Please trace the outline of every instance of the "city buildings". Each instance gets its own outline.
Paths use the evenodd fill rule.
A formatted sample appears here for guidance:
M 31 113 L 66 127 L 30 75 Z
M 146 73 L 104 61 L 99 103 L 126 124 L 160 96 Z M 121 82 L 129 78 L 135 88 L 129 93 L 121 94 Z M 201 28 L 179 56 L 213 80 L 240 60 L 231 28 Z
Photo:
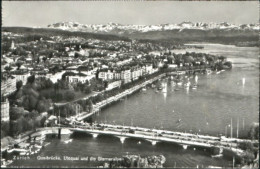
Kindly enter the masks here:
M 1 121 L 9 121 L 10 119 L 9 112 L 10 108 L 8 99 L 6 97 L 2 97 L 1 100 Z
M 75 75 L 70 75 L 66 77 L 68 82 L 71 83 L 79 83 L 77 82 L 85 83 L 89 81 L 94 78 L 95 78 L 95 75 L 89 75 L 89 76 L 82 74 L 77 74 Z

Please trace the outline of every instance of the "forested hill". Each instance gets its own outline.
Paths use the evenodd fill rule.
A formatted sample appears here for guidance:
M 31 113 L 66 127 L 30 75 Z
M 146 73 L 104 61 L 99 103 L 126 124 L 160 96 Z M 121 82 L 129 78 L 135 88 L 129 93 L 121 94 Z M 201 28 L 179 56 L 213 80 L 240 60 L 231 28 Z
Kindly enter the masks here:
M 212 30 L 207 30 L 189 29 L 185 29 L 181 30 L 176 29 L 176 30 L 155 31 L 145 32 L 138 32 L 126 35 L 130 38 L 137 39 L 157 40 L 172 41 L 177 41 L 185 43 L 188 42 L 205 42 L 216 43 L 231 44 L 240 46 L 258 46 L 259 35 L 259 31 L 257 30 L 216 30 L 218 29 Z
M 42 37 L 61 36 L 65 38 L 68 37 L 79 37 L 88 39 L 111 40 L 117 40 L 130 41 L 131 39 L 142 40 L 146 40 L 151 41 L 149 40 L 161 41 L 185 43 L 196 42 L 204 42 L 215 43 L 228 44 L 240 46 L 259 46 L 259 30 L 246 30 L 224 29 L 212 29 L 208 30 L 192 29 L 179 29 L 158 31 L 140 32 L 134 32 L 128 33 L 118 34 L 114 32 L 106 33 L 95 33 L 76 31 L 63 30 L 59 29 L 47 28 L 39 28 L 17 27 L 3 27 L 1 32 L 10 32 L 20 34 L 31 37 L 35 37 L 36 39 Z
M 54 36 L 73 37 L 80 37 L 88 39 L 92 39 L 109 40 L 118 40 L 129 41 L 131 40 L 127 37 L 120 36 L 107 34 L 94 33 L 84 32 L 74 32 L 63 30 L 54 29 L 46 28 L 38 28 L 20 27 L 3 27 L 2 30 L 2 32 L 8 32 L 26 35 L 31 35 L 47 37 Z

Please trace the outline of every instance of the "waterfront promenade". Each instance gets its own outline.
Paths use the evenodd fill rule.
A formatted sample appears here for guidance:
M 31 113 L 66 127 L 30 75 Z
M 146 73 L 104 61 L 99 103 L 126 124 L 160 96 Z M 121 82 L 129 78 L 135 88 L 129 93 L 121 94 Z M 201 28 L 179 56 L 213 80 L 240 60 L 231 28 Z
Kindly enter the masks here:
M 89 113 L 85 112 L 81 112 L 81 113 L 74 116 L 72 116 L 72 118 L 76 118 L 76 120 L 80 121 L 85 119 L 93 115 L 99 111 L 100 111 L 100 109 L 111 103 L 119 100 L 123 98 L 128 95 L 129 95 L 142 88 L 149 84 L 150 84 L 159 79 L 165 76 L 166 74 L 165 73 L 158 75 L 158 76 L 146 81 L 141 84 L 137 85 L 118 94 L 114 96 L 108 98 L 104 100 L 93 105 L 93 109 L 92 112 Z

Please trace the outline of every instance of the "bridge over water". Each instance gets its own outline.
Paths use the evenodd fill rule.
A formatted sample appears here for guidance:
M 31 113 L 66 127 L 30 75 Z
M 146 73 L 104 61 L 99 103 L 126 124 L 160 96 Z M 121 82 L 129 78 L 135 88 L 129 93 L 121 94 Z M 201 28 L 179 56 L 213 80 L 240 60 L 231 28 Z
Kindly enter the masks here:
M 245 151 L 239 148 L 238 149 L 238 144 L 242 142 L 251 142 L 255 143 L 259 142 L 250 140 L 233 138 L 219 137 L 205 135 L 188 133 L 172 131 L 156 129 L 153 129 L 138 127 L 107 124 L 94 124 L 92 125 L 86 124 L 84 125 L 76 125 L 72 127 L 62 127 L 62 129 L 67 129 L 73 132 L 87 133 L 93 136 L 93 138 L 97 138 L 100 135 L 107 135 L 114 136 L 119 138 L 122 144 L 124 143 L 127 138 L 132 138 L 149 141 L 154 147 L 158 142 L 162 142 L 175 143 L 181 145 L 185 150 L 189 146 L 201 147 L 208 148 L 216 148 L 228 150 L 232 151 L 238 155 L 242 155 Z M 56 129 L 61 129 L 60 127 L 56 127 Z

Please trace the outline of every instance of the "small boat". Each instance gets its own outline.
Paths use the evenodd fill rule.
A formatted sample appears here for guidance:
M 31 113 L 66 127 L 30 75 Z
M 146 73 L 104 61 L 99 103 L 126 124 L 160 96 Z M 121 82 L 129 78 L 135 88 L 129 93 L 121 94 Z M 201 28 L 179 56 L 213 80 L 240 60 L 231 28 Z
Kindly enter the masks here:
M 144 87 L 143 89 L 142 87 L 142 91 L 145 91 L 148 90 Z
M 141 143 L 141 141 L 138 141 L 140 142 L 136 143 L 140 145 Z
M 219 158 L 223 156 L 223 154 L 219 154 L 215 155 L 211 155 L 212 158 Z
M 177 85 L 182 85 L 182 82 L 178 82 Z
M 179 119 L 178 118 L 177 123 L 180 123 L 181 121 L 181 119 Z
M 71 142 L 72 142 L 73 139 L 70 139 L 63 142 L 66 144 L 67 144 Z
M 51 142 L 49 142 L 45 144 L 44 147 L 48 146 L 50 143 Z
M 211 74 L 213 72 L 210 70 L 206 70 L 207 75 Z
M 192 88 L 193 89 L 197 89 L 197 85 L 193 85 Z
M 216 71 L 216 74 L 220 74 L 222 71 L 221 69 L 220 71 Z

